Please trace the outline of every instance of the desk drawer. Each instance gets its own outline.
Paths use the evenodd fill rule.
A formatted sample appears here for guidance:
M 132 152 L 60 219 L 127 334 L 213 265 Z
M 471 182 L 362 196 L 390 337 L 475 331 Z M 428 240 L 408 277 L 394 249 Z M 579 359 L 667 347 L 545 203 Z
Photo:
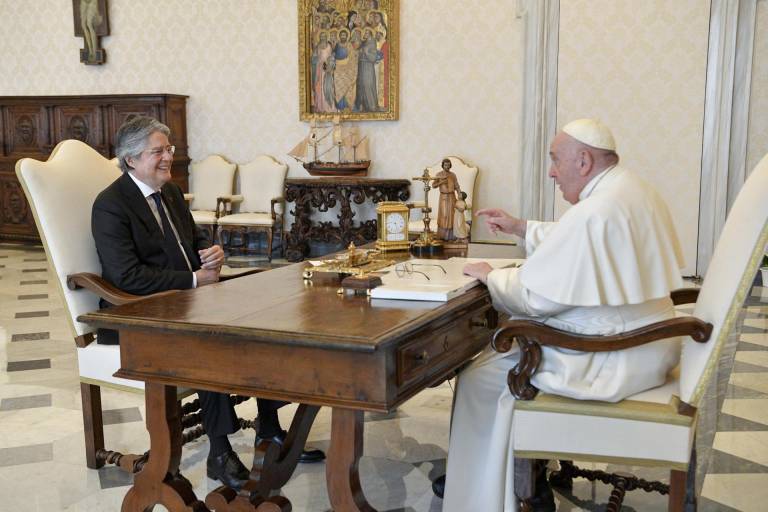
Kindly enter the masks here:
M 397 374 L 397 384 L 402 387 L 419 380 L 426 379 L 442 370 L 444 366 L 455 366 L 471 357 L 477 352 L 478 340 L 481 346 L 489 342 L 493 331 L 483 323 L 487 315 L 484 311 L 480 313 L 468 314 L 448 324 L 437 330 L 419 336 L 400 347 L 396 350 Z

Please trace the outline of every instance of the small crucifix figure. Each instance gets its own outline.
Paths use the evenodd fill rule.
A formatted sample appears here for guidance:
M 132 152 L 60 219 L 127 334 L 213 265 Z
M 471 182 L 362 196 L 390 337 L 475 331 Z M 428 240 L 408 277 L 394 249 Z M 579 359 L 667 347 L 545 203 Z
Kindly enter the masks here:
M 73 0 L 73 11 L 75 36 L 84 37 L 84 48 L 80 50 L 80 61 L 87 65 L 95 65 L 104 64 L 106 60 L 106 51 L 100 47 L 100 37 L 109 35 L 109 28 L 107 8 L 107 0 Z

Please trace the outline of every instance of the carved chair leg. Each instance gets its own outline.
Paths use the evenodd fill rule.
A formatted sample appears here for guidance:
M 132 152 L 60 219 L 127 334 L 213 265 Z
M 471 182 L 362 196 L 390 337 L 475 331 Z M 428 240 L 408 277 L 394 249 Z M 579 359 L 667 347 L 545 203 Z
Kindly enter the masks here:
M 274 234 L 274 226 L 269 229 L 269 231 L 267 234 L 267 251 L 268 261 L 271 262 L 272 260 L 272 250 Z
M 610 496 L 609 497 L 609 501 L 606 507 L 606 512 L 620 512 L 625 495 L 627 490 L 628 480 L 621 475 L 617 475 L 617 477 L 613 483 L 613 488 Z M 633 478 L 632 475 L 626 475 L 630 478 Z
M 100 387 L 95 385 L 85 383 L 81 383 L 81 396 L 84 427 L 87 468 L 98 469 L 104 465 L 104 459 L 101 455 L 105 454 L 105 449 Z
M 670 473 L 670 481 L 669 492 L 668 511 L 671 512 L 683 512 L 685 507 L 686 484 L 687 476 L 687 472 L 683 471 L 673 470 Z

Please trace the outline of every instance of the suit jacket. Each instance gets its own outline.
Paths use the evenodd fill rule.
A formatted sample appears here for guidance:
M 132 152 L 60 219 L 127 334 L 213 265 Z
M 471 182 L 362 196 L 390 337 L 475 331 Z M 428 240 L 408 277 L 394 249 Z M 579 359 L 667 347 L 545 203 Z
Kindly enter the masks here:
M 97 196 L 92 209 L 92 232 L 102 268 L 102 277 L 118 288 L 132 294 L 145 295 L 173 289 L 187 289 L 193 286 L 192 272 L 175 270 L 165 245 L 162 231 L 145 198 L 130 176 L 124 174 Z M 199 269 L 201 265 L 197 250 L 212 246 L 205 231 L 197 228 L 179 187 L 170 182 L 162 187 L 161 194 L 193 270 Z M 111 342 L 102 338 L 102 342 Z M 109 304 L 102 302 L 103 307 Z

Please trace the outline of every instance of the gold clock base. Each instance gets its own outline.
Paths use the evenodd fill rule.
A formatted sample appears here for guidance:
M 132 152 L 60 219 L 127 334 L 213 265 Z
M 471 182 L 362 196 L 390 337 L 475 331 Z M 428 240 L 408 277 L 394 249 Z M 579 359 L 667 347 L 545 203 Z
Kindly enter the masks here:
M 377 250 L 382 252 L 386 252 L 407 251 L 411 245 L 409 241 L 395 242 L 377 241 L 375 246 Z

